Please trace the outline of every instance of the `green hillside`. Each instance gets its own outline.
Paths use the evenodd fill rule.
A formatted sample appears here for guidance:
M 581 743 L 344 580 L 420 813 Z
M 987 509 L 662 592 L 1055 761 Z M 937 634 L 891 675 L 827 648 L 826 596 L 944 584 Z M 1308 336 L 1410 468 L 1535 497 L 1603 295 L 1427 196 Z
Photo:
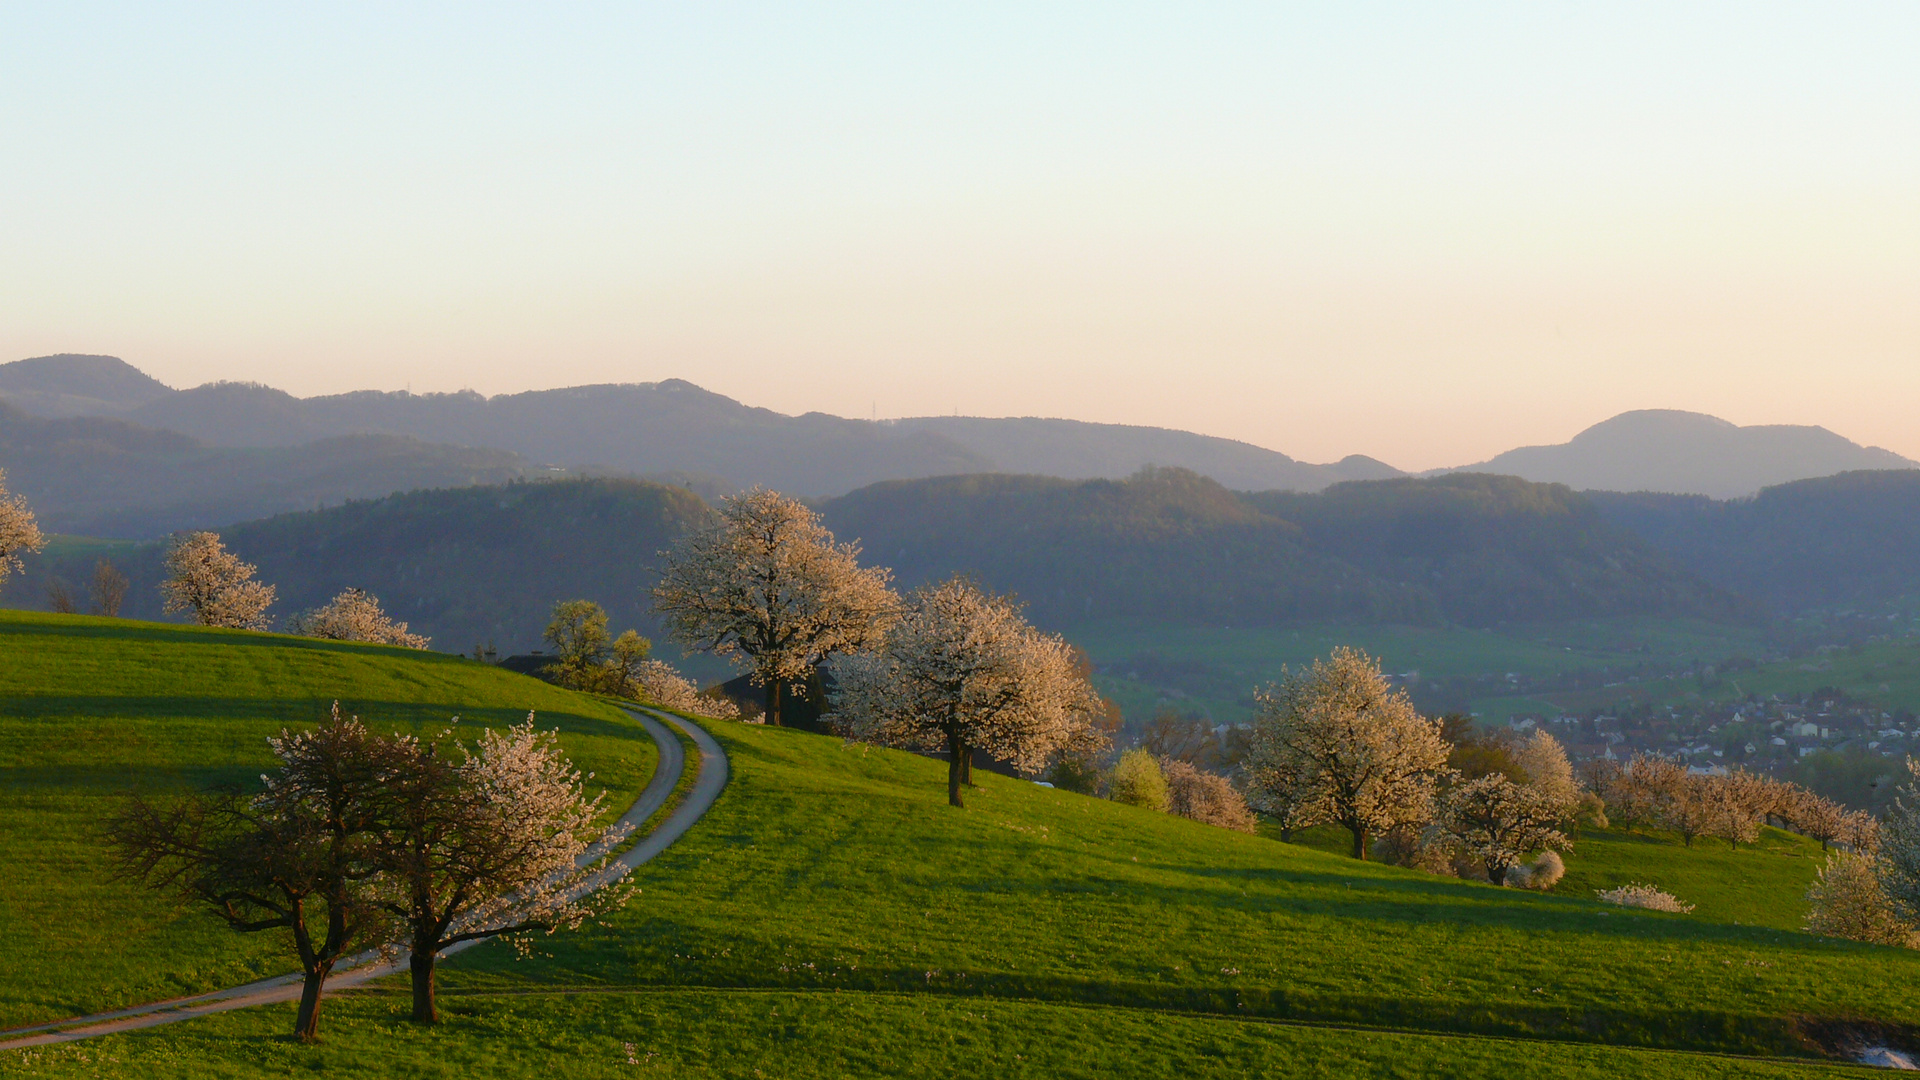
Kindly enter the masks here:
M 623 809 L 652 775 L 655 749 L 630 718 L 606 703 L 475 662 L 409 650 L 78 616 L 52 616 L 0 610 L 0 866 L 0 972 L 0 1028 L 215 989 L 297 968 L 285 944 L 270 934 L 241 935 L 141 888 L 109 877 L 99 827 L 126 793 L 252 782 L 272 760 L 266 737 L 321 717 L 335 699 L 376 726 L 433 731 L 458 714 L 464 724 L 506 724 L 535 709 L 540 726 L 560 728 L 567 751 Z
M 1807 1071 L 1836 1024 L 1920 1022 L 1910 993 L 1920 955 L 1809 937 L 1792 929 L 1813 859 L 1802 842 L 1777 836 L 1756 849 L 1684 851 L 1668 838 L 1619 834 L 1582 839 L 1561 896 L 1527 894 L 1385 867 L 983 773 L 965 811 L 946 807 L 940 762 L 790 730 L 718 722 L 734 779 L 689 836 L 638 871 L 640 898 L 603 924 L 546 940 L 531 960 L 490 945 L 448 960 L 441 985 L 450 1023 L 430 1033 L 406 1025 L 404 986 L 392 983 L 330 1004 L 323 1048 L 307 1052 L 282 1041 L 279 1006 L 0 1058 L 0 1071 L 22 1075 L 252 1076 L 318 1067 L 337 1075 L 917 1075 L 1226 1076 L 1275 1071 L 1331 1076 L 1510 1075 L 1517 1054 L 1539 1075 L 1796 1075 Z M 284 966 L 248 941 L 101 880 L 86 828 L 114 789 L 241 775 L 261 765 L 260 734 L 317 712 L 335 683 L 356 685 L 363 712 L 431 723 L 448 709 L 506 719 L 530 704 L 563 726 L 576 757 L 629 794 L 647 773 L 632 731 L 609 707 L 454 658 L 123 622 L 7 614 L 5 655 L 37 658 L 7 669 L 5 855 L 39 871 L 10 876 L 0 909 L 30 913 L 6 946 L 10 1022 L 233 982 Z M 1586 890 L 1630 879 L 1660 883 L 1701 906 L 1690 916 L 1629 912 L 1597 904 Z M 1696 1055 L 1701 1052 L 1798 1059 L 1804 1067 Z
M 408 1027 L 400 987 L 332 1005 L 327 1046 L 308 1057 L 275 1040 L 282 1010 L 263 1010 L 47 1051 L 22 1075 L 74 1075 L 111 1063 L 159 1076 L 256 1075 L 312 1062 L 337 1075 L 584 1075 L 816 1076 L 856 1074 L 1093 1076 L 1244 1075 L 1255 1072 L 1326 1076 L 1508 1075 L 1518 1055 L 1540 1076 L 1796 1075 L 1810 1069 L 1680 1053 L 1686 1050 L 1808 1057 L 1819 1018 L 1916 1019 L 1907 986 L 1920 961 L 1910 953 L 1832 942 L 1739 918 L 1748 906 L 1796 902 L 1803 881 L 1774 872 L 1784 857 L 1804 868 L 1804 851 L 1739 851 L 1673 882 L 1688 852 L 1643 837 L 1661 856 L 1634 866 L 1628 838 L 1598 859 L 1607 870 L 1678 889 L 1749 890 L 1688 917 L 1626 912 L 1577 896 L 1535 896 L 1377 866 L 985 774 L 968 810 L 945 808 L 937 762 L 804 733 L 716 724 L 735 774 L 722 800 L 686 839 L 640 871 L 643 899 L 603 926 L 549 941 L 546 956 L 526 961 L 491 946 L 450 960 L 442 978 L 451 1023 L 432 1033 Z M 1751 882 L 1727 870 L 1728 859 L 1749 861 Z

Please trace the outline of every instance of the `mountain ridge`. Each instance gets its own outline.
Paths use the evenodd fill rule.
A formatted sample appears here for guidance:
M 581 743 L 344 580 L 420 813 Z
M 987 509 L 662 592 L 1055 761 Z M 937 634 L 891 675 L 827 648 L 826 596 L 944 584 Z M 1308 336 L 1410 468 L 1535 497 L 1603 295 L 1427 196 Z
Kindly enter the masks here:
M 215 382 L 176 391 L 114 357 L 62 354 L 0 364 L 0 397 L 25 412 L 50 418 L 113 417 L 190 436 L 212 446 L 232 449 L 289 447 L 349 434 L 395 436 L 451 446 L 500 450 L 583 473 L 699 475 L 717 489 L 766 486 L 807 498 L 833 498 L 883 481 L 991 473 L 1119 480 L 1148 467 L 1188 468 L 1236 490 L 1313 492 L 1347 481 L 1392 479 L 1409 474 L 1361 454 L 1318 465 L 1242 441 L 1165 428 L 1040 417 L 916 417 L 876 422 L 814 412 L 792 415 L 738 401 L 678 378 L 646 383 L 609 383 L 487 396 L 472 391 L 420 394 L 368 390 L 304 398 L 255 382 Z M 1492 473 L 1589 490 L 1744 497 L 1772 485 L 1850 471 L 1919 468 L 1920 463 L 1811 425 L 1737 425 L 1700 413 L 1654 409 L 1630 411 L 1588 427 L 1565 443 L 1515 448 L 1480 463 L 1421 474 Z

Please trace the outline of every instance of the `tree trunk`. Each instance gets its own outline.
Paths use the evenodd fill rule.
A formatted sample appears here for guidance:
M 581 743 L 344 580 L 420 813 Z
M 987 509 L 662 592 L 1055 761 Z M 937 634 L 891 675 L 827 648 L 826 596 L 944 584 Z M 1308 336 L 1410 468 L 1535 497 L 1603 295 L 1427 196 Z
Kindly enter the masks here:
M 961 753 L 961 784 L 966 787 L 976 786 L 972 780 L 971 769 L 973 753 L 972 747 L 963 747 Z
M 423 951 L 416 949 L 410 957 L 410 969 L 412 981 L 413 1021 L 423 1024 L 436 1024 L 439 1020 L 435 996 L 435 971 L 436 953 L 432 950 Z
M 766 709 L 766 723 L 771 726 L 782 726 L 781 719 L 782 693 L 781 683 L 777 677 L 769 680 L 765 691 Z
M 949 762 L 949 806 L 964 808 L 962 793 L 962 757 L 964 748 L 956 736 L 948 736 Z
M 319 966 L 305 975 L 294 1031 L 295 1038 L 303 1042 L 312 1042 L 318 1040 L 318 1024 L 323 987 L 332 965 L 328 963 Z
M 1362 861 L 1367 861 L 1366 830 L 1364 826 L 1350 826 L 1353 838 L 1353 856 Z

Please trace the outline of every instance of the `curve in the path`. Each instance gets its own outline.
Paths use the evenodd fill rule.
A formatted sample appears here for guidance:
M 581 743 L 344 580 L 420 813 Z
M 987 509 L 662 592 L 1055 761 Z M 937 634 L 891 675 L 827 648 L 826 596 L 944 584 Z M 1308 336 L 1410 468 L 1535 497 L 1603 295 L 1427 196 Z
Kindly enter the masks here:
M 696 779 L 683 802 L 657 828 L 608 861 L 629 871 L 651 859 L 684 835 L 716 800 L 727 782 L 730 767 L 723 749 L 703 727 L 667 713 L 646 709 L 627 709 L 658 746 L 658 765 L 650 782 L 619 822 L 636 832 L 667 803 L 678 786 L 685 767 L 684 747 L 668 725 L 690 737 L 701 754 Z M 72 1041 L 166 1024 L 223 1011 L 296 1000 L 302 988 L 303 977 L 296 974 L 251 983 L 229 989 L 0 1032 L 0 1036 L 23 1036 L 0 1042 L 0 1051 Z M 371 952 L 349 960 L 352 965 L 328 977 L 326 992 L 352 988 L 404 969 L 406 960 L 379 962 Z M 471 940 L 452 946 L 441 955 L 450 955 L 480 943 Z M 582 857 L 584 862 L 601 857 L 605 848 L 594 848 Z

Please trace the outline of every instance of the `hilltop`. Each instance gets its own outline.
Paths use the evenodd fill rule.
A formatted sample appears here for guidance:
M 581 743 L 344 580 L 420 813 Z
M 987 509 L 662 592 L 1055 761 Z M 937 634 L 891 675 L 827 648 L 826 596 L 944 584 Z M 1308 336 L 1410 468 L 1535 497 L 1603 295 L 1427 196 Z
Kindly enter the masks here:
M 1751 495 L 1765 487 L 1849 471 L 1920 468 L 1920 464 L 1885 449 L 1862 446 L 1819 426 L 1761 425 L 1741 427 L 1705 414 L 1671 410 L 1643 410 L 1624 413 L 1586 429 L 1564 444 L 1518 448 L 1460 470 L 1511 475 L 1589 490 L 1694 494 L 1723 499 Z

